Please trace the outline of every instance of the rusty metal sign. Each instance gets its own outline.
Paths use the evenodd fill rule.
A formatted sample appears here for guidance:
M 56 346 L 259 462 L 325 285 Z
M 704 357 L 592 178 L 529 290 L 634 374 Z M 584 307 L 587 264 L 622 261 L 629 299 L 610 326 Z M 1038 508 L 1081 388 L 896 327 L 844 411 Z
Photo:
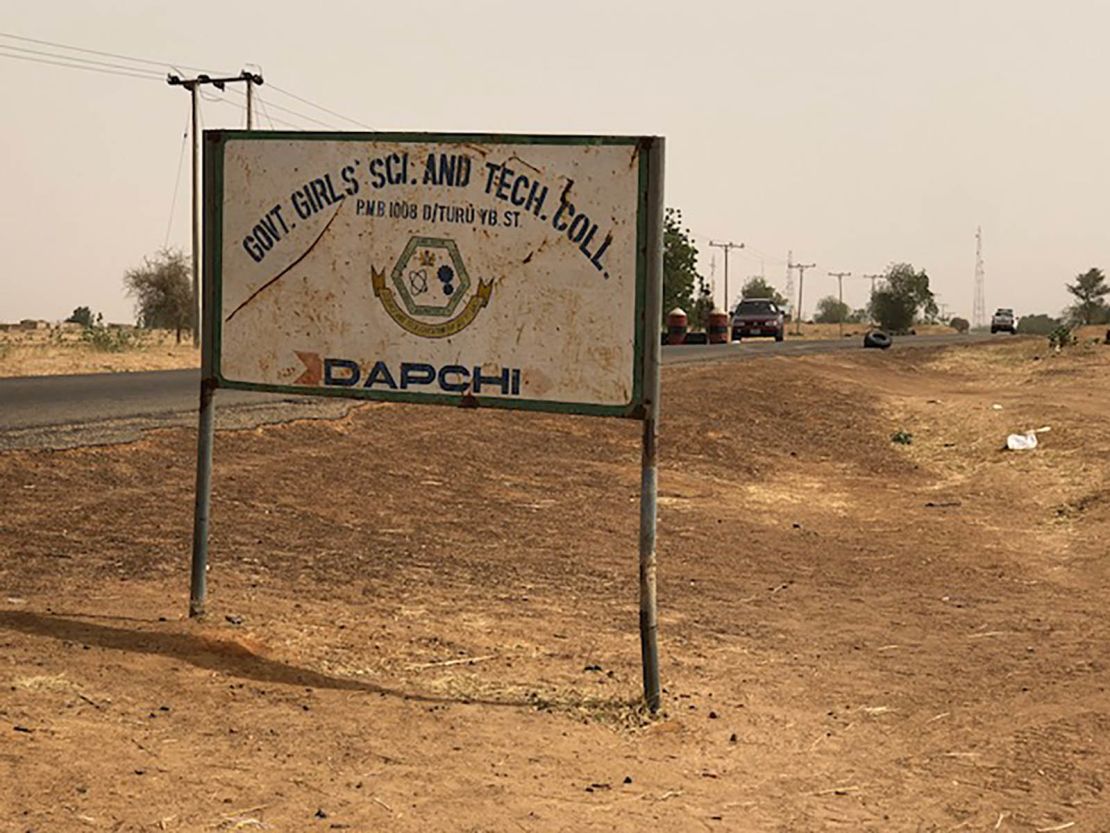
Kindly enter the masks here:
M 578 137 L 226 132 L 212 131 L 205 140 L 205 377 L 218 387 L 556 411 L 643 418 L 645 343 L 657 338 L 658 322 L 646 320 L 648 149 L 654 140 L 631 137 Z

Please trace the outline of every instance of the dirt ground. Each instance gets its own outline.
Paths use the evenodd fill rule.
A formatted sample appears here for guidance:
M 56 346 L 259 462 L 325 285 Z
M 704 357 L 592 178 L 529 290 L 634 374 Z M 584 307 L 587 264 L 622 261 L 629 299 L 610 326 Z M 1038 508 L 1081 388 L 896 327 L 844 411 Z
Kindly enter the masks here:
M 132 338 L 104 340 L 115 349 L 101 349 L 83 338 L 80 329 L 53 328 L 33 331 L 0 331 L 0 377 L 30 376 L 173 369 L 199 367 L 200 353 L 190 345 L 188 333 L 184 334 L 184 343 L 177 345 L 174 333 L 169 331 L 142 331 Z M 123 330 L 129 337 L 133 331 Z
M 971 347 L 783 358 L 666 369 L 661 449 L 660 583 L 663 713 L 651 720 L 638 707 L 637 571 L 638 426 L 615 421 L 388 405 L 361 406 L 344 419 L 221 433 L 216 442 L 209 614 L 203 623 L 185 620 L 193 481 L 193 433 L 175 428 L 124 446 L 0 454 L 0 830 L 7 831 L 687 831 L 1110 831 L 1110 620 L 1110 348 L 1088 345 L 1052 355 L 1038 338 Z M 1007 433 L 1048 426 L 1035 451 L 1001 451 Z

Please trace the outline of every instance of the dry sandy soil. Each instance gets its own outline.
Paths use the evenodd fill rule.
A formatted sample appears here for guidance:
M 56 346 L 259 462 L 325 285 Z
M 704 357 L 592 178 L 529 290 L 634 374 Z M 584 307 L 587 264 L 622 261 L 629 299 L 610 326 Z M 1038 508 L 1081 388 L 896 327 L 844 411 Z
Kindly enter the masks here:
M 661 457 L 660 580 L 663 712 L 652 720 L 635 705 L 640 686 L 636 611 L 637 425 L 586 419 L 383 405 L 361 406 L 344 419 L 222 433 L 217 437 L 209 617 L 185 621 L 194 436 L 176 428 L 124 446 L 0 454 L 0 830 L 7 831 L 714 831 L 1110 831 L 1110 621 L 1110 465 L 1110 348 L 1087 346 L 1053 356 L 1035 339 L 976 347 L 761 360 L 667 369 Z M 1000 451 L 1007 432 L 1048 426 L 1036 451 Z M 912 433 L 912 445 L 891 443 L 898 430 Z
M 174 333 L 166 331 L 143 331 L 138 340 L 126 349 L 115 351 L 100 350 L 82 339 L 80 330 L 48 330 L 0 332 L 0 377 L 28 376 L 157 370 L 199 367 L 199 352 L 188 343 L 188 334 L 184 335 L 185 343 L 176 345 Z

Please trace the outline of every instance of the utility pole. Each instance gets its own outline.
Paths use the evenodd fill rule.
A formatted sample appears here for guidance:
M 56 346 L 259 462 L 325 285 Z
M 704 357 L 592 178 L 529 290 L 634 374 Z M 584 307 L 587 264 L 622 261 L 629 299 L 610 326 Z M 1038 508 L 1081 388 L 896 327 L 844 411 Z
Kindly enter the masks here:
M 731 313 L 729 293 L 729 283 L 728 279 L 729 273 L 728 265 L 729 261 L 729 254 L 732 249 L 744 249 L 745 243 L 724 242 L 720 243 L 710 241 L 709 246 L 723 249 L 724 253 L 724 304 L 726 313 Z
M 871 295 L 875 293 L 877 286 L 876 281 L 883 279 L 886 276 L 882 274 L 866 274 L 859 277 L 866 279 L 870 279 L 871 283 Z
M 800 325 L 803 316 L 802 314 L 804 283 L 804 276 L 805 270 L 816 266 L 816 263 L 804 264 L 791 262 L 787 267 L 797 269 L 799 274 L 798 303 L 795 312 L 795 334 L 800 335 L 801 331 Z
M 198 93 L 200 86 L 210 84 L 223 91 L 228 83 L 243 82 L 247 84 L 247 130 L 252 129 L 253 84 L 263 85 L 262 75 L 244 70 L 237 76 L 214 78 L 202 73 L 193 78 L 182 78 L 175 74 L 168 74 L 167 83 L 171 86 L 181 86 L 191 94 L 192 167 L 192 287 L 194 303 L 192 327 L 193 347 L 199 347 L 202 308 L 201 303 L 200 270 L 201 247 L 200 202 L 201 191 L 200 180 L 201 172 L 200 157 Z
M 870 318 L 871 306 L 870 301 L 872 300 L 877 289 L 877 282 L 885 278 L 885 275 L 881 274 L 865 274 L 856 277 L 866 280 L 870 280 L 871 284 L 871 294 L 867 308 L 866 308 Z
M 843 336 L 843 291 L 843 278 L 851 276 L 852 272 L 828 272 L 828 276 L 836 277 L 838 281 L 838 299 L 840 306 L 840 314 L 838 317 L 838 327 L 839 335 Z
M 201 378 L 198 414 L 197 464 L 190 586 L 189 617 L 203 616 L 205 610 L 208 528 L 210 512 L 212 453 L 214 437 L 215 383 L 213 379 Z M 193 319 L 192 334 L 194 347 L 199 346 L 202 315 L 200 268 L 201 255 L 200 184 L 199 89 L 208 83 L 223 91 L 227 83 L 244 82 L 247 86 L 247 128 L 252 128 L 253 85 L 263 83 L 262 75 L 243 70 L 238 77 L 215 78 L 202 74 L 187 80 L 173 74 L 166 76 L 169 86 L 180 86 L 189 91 L 191 98 L 192 162 L 192 257 Z

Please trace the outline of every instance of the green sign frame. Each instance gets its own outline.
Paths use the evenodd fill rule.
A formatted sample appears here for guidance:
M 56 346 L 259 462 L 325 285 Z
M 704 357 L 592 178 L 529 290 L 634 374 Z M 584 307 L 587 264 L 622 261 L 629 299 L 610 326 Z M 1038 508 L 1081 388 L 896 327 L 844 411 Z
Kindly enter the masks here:
M 639 419 L 645 419 L 644 385 L 648 339 L 658 339 L 659 325 L 647 322 L 648 297 L 649 193 L 651 188 L 648 153 L 657 137 L 383 132 L 320 132 L 212 130 L 204 132 L 203 153 L 203 257 L 202 378 L 214 387 L 292 395 L 328 396 L 355 399 L 548 412 Z M 228 141 L 255 142 L 319 141 L 363 143 L 372 142 L 455 145 L 514 145 L 639 146 L 636 217 L 635 316 L 632 392 L 628 403 L 600 404 L 446 393 L 429 393 L 356 387 L 287 385 L 240 381 L 223 376 L 220 367 L 224 313 L 222 302 L 224 171 L 225 147 Z

